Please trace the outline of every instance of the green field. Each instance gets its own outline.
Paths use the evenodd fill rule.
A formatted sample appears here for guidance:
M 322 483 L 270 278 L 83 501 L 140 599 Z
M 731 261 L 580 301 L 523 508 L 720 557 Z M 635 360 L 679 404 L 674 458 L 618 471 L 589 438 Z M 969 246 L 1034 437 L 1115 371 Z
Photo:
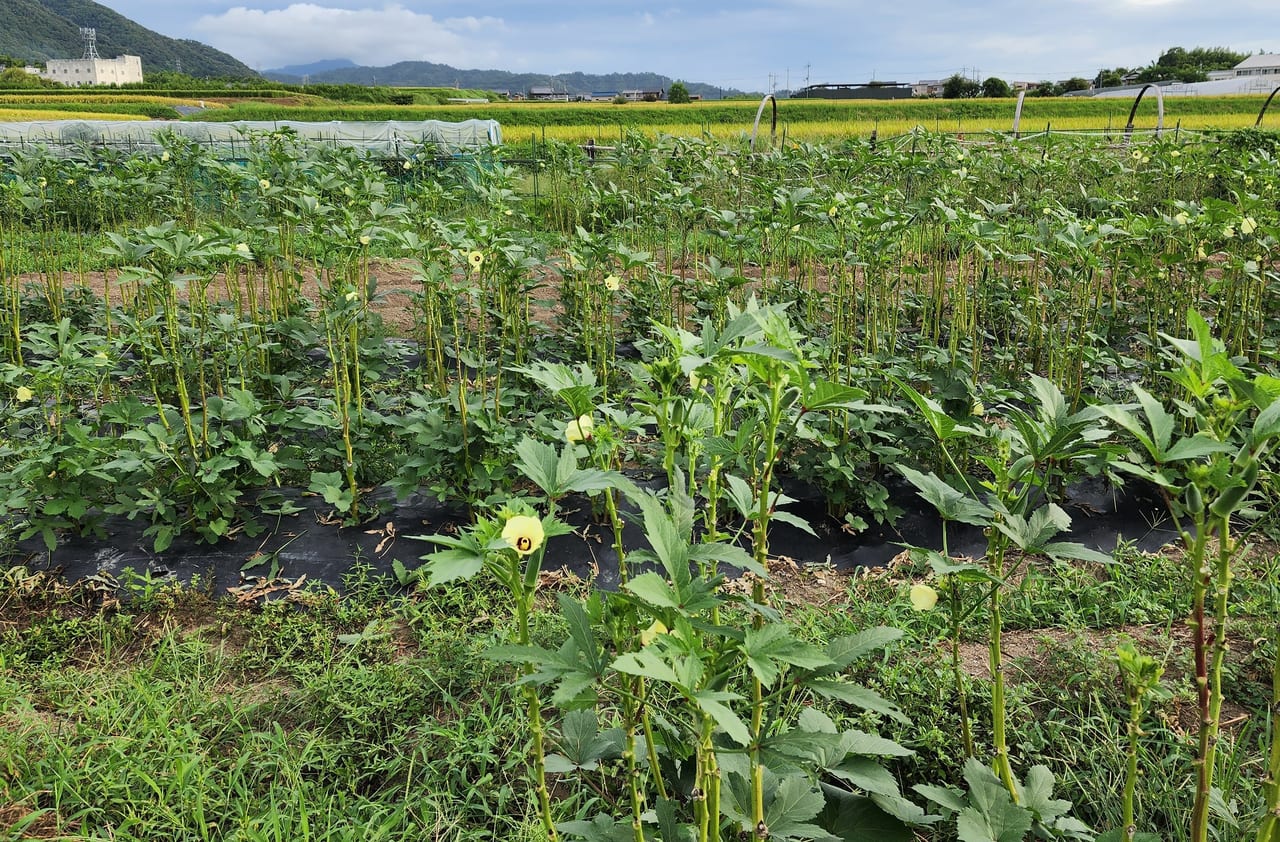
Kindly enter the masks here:
M 554 140 L 467 155 L 383 157 L 274 132 L 248 137 L 233 161 L 176 134 L 155 150 L 6 151 L 0 176 L 0 839 L 475 842 L 1024 842 L 1035 840 L 1178 842 L 1274 842 L 1280 829 L 1280 232 L 1280 137 L 1270 131 L 1107 139 L 1049 134 L 1030 142 L 919 131 L 898 142 L 793 143 L 752 155 L 739 143 L 629 132 L 603 157 Z M 291 549 L 303 534 L 336 549 L 328 582 Z M 718 105 L 623 112 L 739 116 L 751 107 Z M 607 109 L 503 106 L 503 113 L 593 116 Z M 860 119 L 806 103 L 807 126 Z M 921 116 L 884 108 L 884 124 Z

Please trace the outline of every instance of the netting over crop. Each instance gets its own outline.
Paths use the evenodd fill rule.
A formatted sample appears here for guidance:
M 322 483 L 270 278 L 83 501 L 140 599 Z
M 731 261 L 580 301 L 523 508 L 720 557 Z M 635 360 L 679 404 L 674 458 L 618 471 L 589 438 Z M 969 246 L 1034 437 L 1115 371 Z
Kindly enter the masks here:
M 250 121 L 222 122 L 104 121 L 56 121 L 0 123 L 0 149 L 38 145 L 70 152 L 86 146 L 115 148 L 126 151 L 160 149 L 163 134 L 181 135 L 230 157 L 247 148 L 249 139 L 253 134 L 287 130 L 306 140 L 338 146 L 355 147 L 367 152 L 392 156 L 403 154 L 426 144 L 445 152 L 471 150 L 501 144 L 501 128 L 495 120 L 469 120 L 464 122 L 420 121 L 347 122 Z

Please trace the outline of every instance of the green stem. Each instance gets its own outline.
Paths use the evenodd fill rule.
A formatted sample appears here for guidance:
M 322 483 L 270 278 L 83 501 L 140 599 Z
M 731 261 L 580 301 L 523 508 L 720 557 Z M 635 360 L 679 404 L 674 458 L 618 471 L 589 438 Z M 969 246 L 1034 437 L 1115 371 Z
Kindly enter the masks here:
M 1208 525 L 1201 515 L 1195 525 L 1196 529 L 1188 561 L 1192 565 L 1193 583 L 1192 616 L 1188 623 L 1193 633 L 1194 663 L 1197 692 L 1197 706 L 1200 716 L 1200 722 L 1197 757 L 1194 762 L 1197 772 L 1197 781 L 1191 823 L 1191 842 L 1208 842 L 1208 820 L 1211 780 L 1210 696 L 1205 631 L 1205 604 L 1211 573 L 1205 559 Z
M 1280 626 L 1274 636 L 1278 651 L 1273 663 L 1273 672 L 1272 676 L 1273 690 L 1270 714 L 1270 747 L 1267 771 L 1263 784 L 1266 811 L 1259 827 L 1255 842 L 1280 842 L 1280 738 L 1277 734 L 1277 724 L 1280 720 Z

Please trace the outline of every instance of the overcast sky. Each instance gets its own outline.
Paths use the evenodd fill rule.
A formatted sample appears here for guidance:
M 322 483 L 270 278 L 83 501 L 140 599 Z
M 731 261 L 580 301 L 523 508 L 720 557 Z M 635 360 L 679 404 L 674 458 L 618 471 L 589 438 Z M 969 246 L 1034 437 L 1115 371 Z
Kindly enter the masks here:
M 258 70 L 339 57 L 375 67 L 407 60 L 426 60 L 460 67 L 546 73 L 656 72 L 676 78 L 750 90 L 797 88 L 808 82 L 914 81 L 960 73 L 981 78 L 994 75 L 1010 81 L 1091 77 L 1102 67 L 1145 65 L 1170 46 L 1224 46 L 1243 52 L 1280 52 L 1280 2 L 1269 0 L 901 0 L 679 0 L 644 4 L 627 0 L 471 0 L 400 0 L 396 3 L 373 0 L 99 0 L 104 5 L 166 36 L 195 39 L 219 48 Z

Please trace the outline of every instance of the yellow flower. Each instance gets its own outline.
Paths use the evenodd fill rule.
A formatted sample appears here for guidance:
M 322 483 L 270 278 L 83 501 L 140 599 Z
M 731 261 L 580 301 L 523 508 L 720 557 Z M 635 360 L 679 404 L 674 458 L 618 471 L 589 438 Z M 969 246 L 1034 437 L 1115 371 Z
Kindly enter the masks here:
M 1174 216 L 1174 222 L 1178 225 L 1183 226 L 1188 224 L 1190 220 L 1189 216 L 1185 211 L 1181 211 Z
M 909 595 L 912 606 L 915 610 L 923 612 L 932 610 L 935 606 L 938 599 L 938 595 L 935 589 L 928 585 L 922 584 L 915 584 L 910 589 Z
M 604 285 L 607 290 L 611 292 L 616 292 L 620 289 L 621 283 L 621 279 L 616 275 L 611 274 L 604 279 Z
M 501 536 L 520 556 L 526 556 L 536 551 L 543 543 L 545 535 L 541 521 L 535 517 L 520 515 L 516 515 L 506 521 Z
M 261 179 L 258 184 L 261 190 L 265 191 L 271 189 L 271 182 L 266 179 Z
M 166 150 L 162 153 L 160 158 L 161 162 L 168 162 L 171 158 L 170 152 Z
M 251 251 L 249 247 L 246 243 L 238 243 L 234 249 L 236 253 L 243 257 L 251 257 Z
M 1132 154 L 1132 158 L 1135 160 L 1141 160 L 1143 156 L 1141 150 L 1135 150 Z
M 565 439 L 569 442 L 573 443 L 592 439 L 594 426 L 592 417 L 589 415 L 582 415 L 576 419 L 567 423 L 564 432 Z
M 484 257 L 483 253 L 477 250 L 473 250 L 467 254 L 467 260 L 473 270 L 478 270 L 484 262 Z
M 1253 233 L 1256 230 L 1257 226 L 1256 220 L 1250 216 L 1246 216 L 1242 221 L 1240 225 L 1240 232 L 1243 237 Z
M 830 218 L 835 218 L 838 214 L 838 207 L 833 205 L 828 209 L 827 214 Z
M 1170 157 L 1180 157 L 1181 153 L 1180 151 L 1175 149 L 1170 152 Z
M 1207 259 L 1207 254 L 1202 244 L 1197 249 L 1197 258 L 1201 260 Z
M 700 391 L 706 384 L 706 379 L 698 375 L 696 370 L 689 372 L 689 383 L 691 391 Z
M 360 245 L 364 246 L 368 246 L 371 241 L 371 237 L 368 235 L 361 235 L 359 238 Z
M 413 162 L 407 160 L 403 162 L 403 169 L 407 171 L 413 169 Z
M 29 402 L 34 396 L 34 395 L 31 389 L 25 386 L 19 386 L 16 390 L 15 397 L 18 402 Z
M 358 292 L 353 290 L 346 293 L 344 297 L 346 301 L 350 302 L 354 302 L 358 300 L 359 296 Z
M 668 628 L 659 620 L 655 620 L 648 628 L 640 633 L 640 641 L 642 646 L 648 646 L 660 635 L 668 633 Z
M 43 177 L 38 179 L 38 187 L 43 188 L 47 186 L 47 179 Z
M 1231 238 L 1235 236 L 1235 230 L 1233 226 L 1228 225 L 1224 228 L 1222 233 L 1224 238 Z

